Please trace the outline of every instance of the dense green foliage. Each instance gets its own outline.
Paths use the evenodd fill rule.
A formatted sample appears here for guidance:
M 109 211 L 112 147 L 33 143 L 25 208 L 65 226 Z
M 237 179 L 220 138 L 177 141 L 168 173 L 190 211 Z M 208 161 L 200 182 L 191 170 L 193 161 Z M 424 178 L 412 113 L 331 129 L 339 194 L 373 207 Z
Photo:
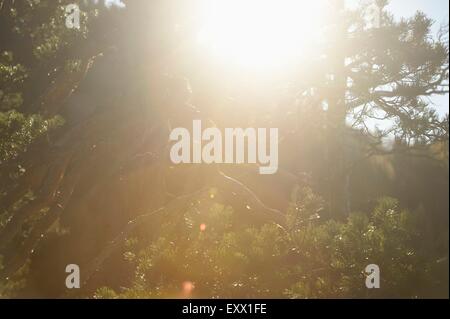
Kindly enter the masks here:
M 286 216 L 289 220 L 287 229 L 275 224 L 265 224 L 258 227 L 242 224 L 231 208 L 211 201 L 208 209 L 202 209 L 202 214 L 195 205 L 185 213 L 183 217 L 163 224 L 154 241 L 143 249 L 137 249 L 139 241 L 135 238 L 128 242 L 129 251 L 124 252 L 124 258 L 136 268 L 132 286 L 117 293 L 107 288 L 98 289 L 95 298 L 161 298 L 180 297 L 180 283 L 191 282 L 195 288 L 191 296 L 203 298 L 331 298 L 406 297 L 414 298 L 437 295 L 436 287 L 445 288 L 445 270 L 436 268 L 434 251 L 425 251 L 420 239 L 417 216 L 400 209 L 397 201 L 390 198 L 381 199 L 370 214 L 353 214 L 344 222 L 329 221 L 323 222 L 313 208 L 321 204 L 320 199 L 313 195 L 309 189 L 297 193 Z M 383 270 L 382 290 L 368 290 L 364 283 L 364 269 L 371 262 L 378 264 Z

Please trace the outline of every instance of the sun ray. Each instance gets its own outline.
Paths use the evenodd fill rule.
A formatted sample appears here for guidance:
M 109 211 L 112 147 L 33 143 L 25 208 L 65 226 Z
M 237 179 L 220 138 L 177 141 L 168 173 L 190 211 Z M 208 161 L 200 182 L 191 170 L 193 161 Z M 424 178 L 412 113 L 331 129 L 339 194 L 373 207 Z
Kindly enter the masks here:
M 239 66 L 260 68 L 277 67 L 301 56 L 310 44 L 317 39 L 320 32 L 319 27 L 324 16 L 324 1 L 272 0 L 207 0 L 203 7 L 203 19 L 202 26 L 198 34 L 198 41 L 209 50 L 215 57 L 235 63 Z

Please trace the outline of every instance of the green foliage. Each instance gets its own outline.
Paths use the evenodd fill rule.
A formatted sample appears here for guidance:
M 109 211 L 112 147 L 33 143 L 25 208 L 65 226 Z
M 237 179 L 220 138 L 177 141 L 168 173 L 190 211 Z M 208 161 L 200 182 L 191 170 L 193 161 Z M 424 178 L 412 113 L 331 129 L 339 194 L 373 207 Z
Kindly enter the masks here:
M 292 228 L 287 230 L 276 224 L 269 223 L 259 226 L 241 225 L 231 208 L 217 203 L 212 203 L 207 213 L 201 215 L 195 207 L 187 211 L 182 222 L 167 222 L 150 245 L 140 250 L 125 252 L 124 257 L 136 267 L 132 287 L 118 294 L 109 288 L 102 288 L 95 293 L 96 298 L 153 298 L 182 296 L 182 284 L 187 281 L 194 284 L 193 296 L 207 298 L 323 298 L 408 297 L 423 297 L 423 279 L 429 279 L 428 265 L 420 254 L 420 238 L 411 213 L 400 209 L 397 201 L 389 198 L 382 199 L 370 214 L 353 214 L 344 222 L 329 221 L 321 223 L 316 212 L 322 201 L 308 189 L 295 191 L 293 198 L 303 198 L 302 205 L 295 210 L 297 202 L 292 202 L 288 216 Z M 365 267 L 373 263 L 380 266 L 382 273 L 381 289 L 370 291 L 365 286 Z M 202 224 L 207 226 L 201 229 Z
M 21 153 L 25 152 L 28 146 L 38 137 L 61 125 L 63 120 L 59 117 L 55 117 L 50 119 L 45 119 L 38 114 L 23 114 L 19 110 L 23 103 L 22 94 L 20 90 L 27 77 L 26 69 L 22 65 L 14 63 L 12 52 L 3 51 L 0 55 L 0 164 L 7 161 L 15 158 Z
M 25 115 L 14 110 L 0 113 L 0 163 L 16 158 L 21 153 L 25 152 L 30 144 L 37 138 L 53 129 L 63 125 L 63 119 L 59 116 L 46 120 L 45 120 L 39 115 Z
M 14 109 L 20 107 L 22 103 L 22 99 L 21 94 L 16 91 L 24 81 L 27 75 L 25 69 L 22 65 L 13 63 L 13 53 L 6 51 L 2 51 L 4 52 L 0 52 L 0 111 L 5 110 L 9 110 Z
M 425 276 L 423 261 L 417 255 L 418 234 L 410 213 L 400 210 L 396 200 L 387 198 L 381 200 L 370 215 L 360 214 L 354 214 L 349 217 L 346 223 L 331 221 L 321 226 L 308 229 L 309 235 L 297 234 L 302 237 L 303 251 L 309 257 L 306 265 L 299 265 L 300 274 L 305 273 L 310 275 L 305 276 L 289 290 L 289 296 L 306 298 L 313 297 L 415 297 L 414 292 L 420 276 Z M 382 270 L 382 290 L 369 291 L 364 284 L 364 268 L 370 264 L 378 264 Z

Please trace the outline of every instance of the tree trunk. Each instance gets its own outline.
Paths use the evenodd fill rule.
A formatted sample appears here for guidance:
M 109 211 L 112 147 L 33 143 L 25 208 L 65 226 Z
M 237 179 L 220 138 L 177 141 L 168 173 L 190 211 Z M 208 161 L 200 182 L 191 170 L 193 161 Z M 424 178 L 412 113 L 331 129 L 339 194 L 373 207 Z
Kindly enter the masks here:
M 346 38 L 347 36 L 344 17 L 345 0 L 335 0 L 335 7 L 336 19 L 333 24 L 333 38 L 331 48 L 327 54 L 331 67 L 330 84 L 328 99 L 327 132 L 328 156 L 327 160 L 328 164 L 328 197 L 330 214 L 334 216 L 346 216 L 349 210 L 348 195 L 348 180 L 345 175 L 346 158 L 345 154 L 346 118 L 347 113 L 345 100 L 346 94 L 347 80 L 345 68 L 345 62 L 346 56 L 345 52 Z

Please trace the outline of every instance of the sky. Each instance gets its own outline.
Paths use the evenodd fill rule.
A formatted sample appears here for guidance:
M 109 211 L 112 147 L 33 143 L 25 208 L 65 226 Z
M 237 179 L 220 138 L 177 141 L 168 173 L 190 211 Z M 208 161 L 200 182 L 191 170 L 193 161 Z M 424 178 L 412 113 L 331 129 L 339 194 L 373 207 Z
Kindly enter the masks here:
M 393 13 L 398 16 L 409 17 L 413 15 L 418 10 L 422 11 L 434 19 L 438 22 L 448 21 L 449 14 L 448 13 L 449 9 L 449 5 L 447 0 L 389 0 L 389 4 L 387 9 Z M 361 0 L 346 0 L 349 7 L 353 6 L 361 2 Z M 372 1 L 370 0 L 362 0 L 365 1 Z
M 443 22 L 448 22 L 449 14 L 449 4 L 447 0 L 391 0 L 388 9 L 400 16 L 411 16 L 418 10 L 422 11 L 431 17 L 436 21 L 438 25 Z

